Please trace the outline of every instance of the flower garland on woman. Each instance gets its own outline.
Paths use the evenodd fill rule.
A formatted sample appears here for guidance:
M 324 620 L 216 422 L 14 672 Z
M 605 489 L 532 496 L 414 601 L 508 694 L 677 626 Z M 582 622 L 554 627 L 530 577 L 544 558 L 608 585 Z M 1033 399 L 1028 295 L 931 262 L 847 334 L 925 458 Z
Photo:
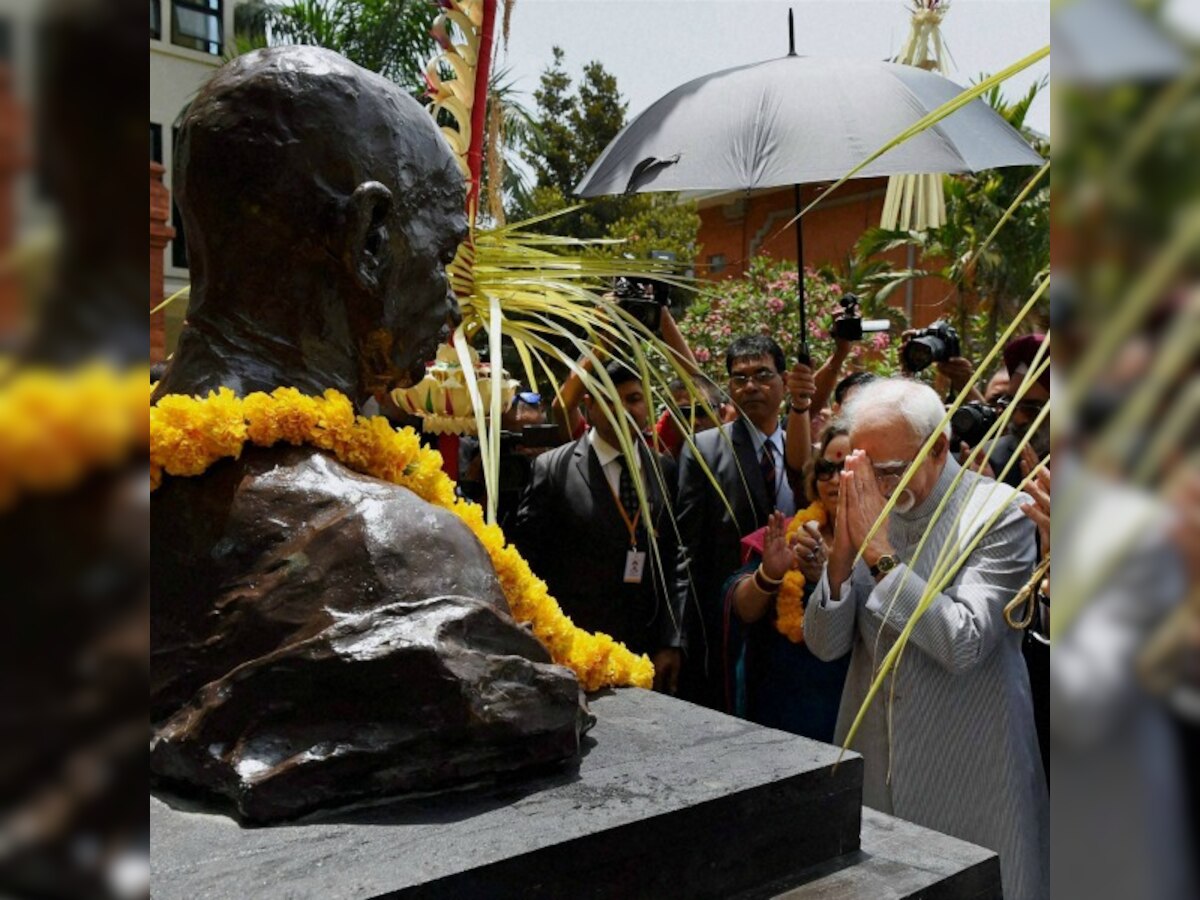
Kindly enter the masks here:
M 828 664 L 817 659 L 803 643 L 804 603 L 814 584 L 821 579 L 832 540 L 839 485 L 837 475 L 850 448 L 846 428 L 834 422 L 823 433 L 819 455 L 808 465 L 806 481 L 812 503 L 789 520 L 779 513 L 770 515 L 767 526 L 742 539 L 748 563 L 726 583 L 726 599 L 740 628 L 739 689 L 738 713 L 758 723 L 829 742 L 832 738 L 849 657 Z
M 269 447 L 279 443 L 311 446 L 329 453 L 354 471 L 409 488 L 424 500 L 452 511 L 470 528 L 489 554 L 513 616 L 519 622 L 532 624 L 534 634 L 548 650 L 555 662 L 573 669 L 586 691 L 623 684 L 650 688 L 654 670 L 646 656 L 636 656 L 606 634 L 590 634 L 575 627 L 497 526 L 485 524 L 482 508 L 455 496 L 453 482 L 443 473 L 441 454 L 423 447 L 412 428 L 394 429 L 385 418 L 356 416 L 349 398 L 331 389 L 321 397 L 305 395 L 294 388 L 278 388 L 269 395 L 258 391 L 241 398 L 225 387 L 204 398 L 175 395 L 164 395 L 150 410 L 151 490 L 159 487 L 164 474 L 179 477 L 200 475 L 221 459 L 237 459 L 245 446 Z

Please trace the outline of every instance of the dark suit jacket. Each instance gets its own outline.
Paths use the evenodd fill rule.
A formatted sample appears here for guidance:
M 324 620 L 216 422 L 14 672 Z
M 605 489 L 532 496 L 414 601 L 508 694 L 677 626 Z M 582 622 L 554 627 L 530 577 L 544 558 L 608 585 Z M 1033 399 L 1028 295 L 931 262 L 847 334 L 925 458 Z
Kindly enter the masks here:
M 675 583 L 678 569 L 678 543 L 668 507 L 675 503 L 676 467 L 673 458 L 654 454 L 667 494 L 652 471 L 651 451 L 640 446 L 661 565 L 655 563 L 642 522 L 638 527 L 640 549 L 648 553 L 646 573 L 638 586 L 623 582 L 626 555 L 630 548 L 629 532 L 587 436 L 537 457 L 517 514 L 513 541 L 576 625 L 587 630 L 605 632 L 638 653 L 652 653 L 661 648 L 681 645 L 681 612 L 673 606 L 681 596 Z
M 685 610 L 687 654 L 679 693 L 686 699 L 717 709 L 726 709 L 723 584 L 741 565 L 740 538 L 765 525 L 769 514 L 773 511 L 747 422 L 741 418 L 730 425 L 700 433 L 694 439 L 696 450 L 685 444 L 679 460 L 679 495 L 677 518 L 683 551 L 680 556 L 679 603 Z M 787 469 L 788 481 L 799 504 L 803 497 L 802 474 Z M 718 496 L 696 456 L 697 449 L 721 488 L 730 508 Z

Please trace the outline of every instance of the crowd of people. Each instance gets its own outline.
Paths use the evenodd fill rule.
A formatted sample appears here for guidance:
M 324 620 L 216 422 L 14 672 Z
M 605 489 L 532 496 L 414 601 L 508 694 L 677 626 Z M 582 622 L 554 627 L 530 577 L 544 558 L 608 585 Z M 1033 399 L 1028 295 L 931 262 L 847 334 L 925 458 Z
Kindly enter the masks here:
M 1012 402 L 1009 428 L 965 469 L 970 449 L 944 422 L 946 405 L 937 392 L 916 378 L 844 371 L 850 344 L 843 342 L 822 366 L 788 365 L 783 350 L 769 336 L 753 335 L 732 339 L 725 355 L 726 386 L 699 375 L 670 385 L 671 403 L 655 411 L 639 374 L 614 359 L 604 369 L 622 410 L 573 376 L 553 401 L 519 391 L 505 426 L 556 438 L 515 444 L 511 452 L 522 473 L 500 506 L 505 530 L 577 625 L 611 635 L 656 664 L 655 689 L 759 723 L 825 742 L 844 741 L 883 659 L 920 606 L 924 608 L 904 654 L 862 722 L 852 746 L 864 756 L 864 800 L 868 805 L 998 851 L 1007 896 L 1045 897 L 1048 883 L 1048 768 L 1045 761 L 1048 581 L 1030 591 L 1014 621 L 1011 608 L 1049 547 L 1048 418 L 1033 426 L 1050 393 L 1048 376 L 1021 390 L 1044 338 L 1036 334 L 1012 341 L 997 372 L 972 398 L 998 415 Z M 956 357 L 939 365 L 954 394 L 974 379 L 971 362 Z M 463 492 L 474 497 L 481 488 L 467 460 Z M 998 472 L 1014 486 L 1033 473 L 1023 494 L 993 480 Z M 1018 463 L 1007 464 L 1027 435 Z

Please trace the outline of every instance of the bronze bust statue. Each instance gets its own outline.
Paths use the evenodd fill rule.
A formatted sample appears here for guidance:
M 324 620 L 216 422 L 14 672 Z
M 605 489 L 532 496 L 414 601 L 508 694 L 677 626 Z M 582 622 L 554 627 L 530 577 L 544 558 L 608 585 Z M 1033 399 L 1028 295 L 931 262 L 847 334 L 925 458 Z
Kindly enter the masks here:
M 322 807 L 410 791 L 428 791 L 573 759 L 588 718 L 578 681 L 511 617 L 487 552 L 460 520 L 401 487 L 356 473 L 314 448 L 277 446 L 218 463 L 199 477 L 169 478 L 152 494 L 151 769 L 157 782 L 230 799 L 242 818 L 267 823 Z M 334 387 L 360 404 L 374 394 L 411 383 L 459 313 L 444 272 L 465 232 L 463 176 L 429 115 L 397 86 L 324 49 L 287 46 L 240 56 L 220 69 L 190 105 L 178 139 L 174 183 L 188 239 L 193 291 L 178 349 L 155 394 L 202 394 L 223 385 L 242 395 L 288 385 L 312 395 Z

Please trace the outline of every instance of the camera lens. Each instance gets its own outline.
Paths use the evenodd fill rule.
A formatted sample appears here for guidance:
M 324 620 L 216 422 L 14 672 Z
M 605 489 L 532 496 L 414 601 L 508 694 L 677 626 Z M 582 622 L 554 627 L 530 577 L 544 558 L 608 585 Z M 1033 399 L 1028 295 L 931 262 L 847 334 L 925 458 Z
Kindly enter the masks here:
M 936 348 L 932 346 L 933 342 L 942 343 L 935 338 L 927 337 L 918 337 L 911 340 L 903 347 L 902 354 L 906 369 L 913 372 L 921 371 L 930 366 L 936 358 Z
M 976 402 L 972 402 L 962 406 L 951 416 L 951 427 L 955 439 L 960 440 L 973 447 L 980 443 L 986 436 L 988 431 L 997 419 L 997 414 L 990 406 Z

